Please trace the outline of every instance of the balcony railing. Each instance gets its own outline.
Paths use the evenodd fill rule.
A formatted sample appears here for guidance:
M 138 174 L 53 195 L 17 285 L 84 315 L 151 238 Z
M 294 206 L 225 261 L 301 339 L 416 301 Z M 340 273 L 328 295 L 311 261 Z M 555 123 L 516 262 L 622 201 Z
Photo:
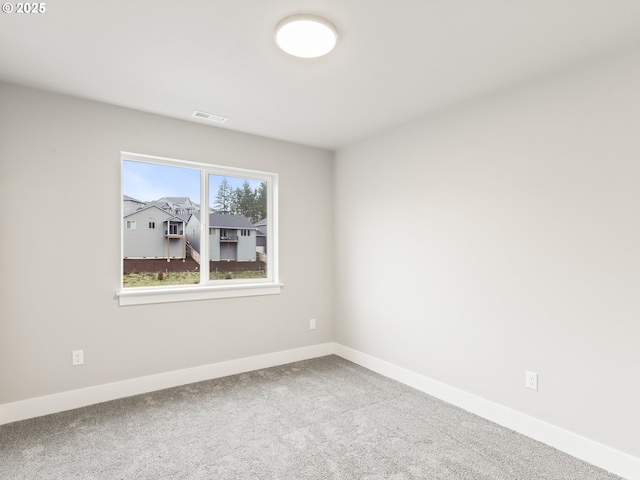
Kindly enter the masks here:
M 220 241 L 238 241 L 238 235 L 236 234 L 225 234 L 227 235 L 223 235 L 220 237 Z

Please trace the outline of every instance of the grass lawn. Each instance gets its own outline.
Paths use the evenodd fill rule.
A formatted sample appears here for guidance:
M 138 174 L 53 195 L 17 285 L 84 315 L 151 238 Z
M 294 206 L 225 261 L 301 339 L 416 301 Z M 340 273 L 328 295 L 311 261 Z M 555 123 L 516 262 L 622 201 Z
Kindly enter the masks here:
M 200 279 L 200 272 L 171 272 L 169 273 L 164 273 L 161 280 L 158 279 L 158 273 L 137 273 L 125 274 L 123 277 L 123 286 L 126 287 L 164 286 L 194 284 L 198 284 Z
M 125 288 L 132 287 L 162 286 L 198 284 L 200 280 L 200 272 L 170 272 L 161 274 L 163 279 L 159 280 L 159 274 L 155 273 L 137 273 L 125 274 L 123 277 L 123 284 Z M 245 271 L 243 272 L 214 272 L 210 274 L 210 279 L 215 280 L 253 278 L 266 278 L 266 271 Z
M 262 270 L 263 271 L 250 271 L 228 272 L 210 272 L 210 280 L 236 279 L 249 278 L 266 278 L 266 271 Z

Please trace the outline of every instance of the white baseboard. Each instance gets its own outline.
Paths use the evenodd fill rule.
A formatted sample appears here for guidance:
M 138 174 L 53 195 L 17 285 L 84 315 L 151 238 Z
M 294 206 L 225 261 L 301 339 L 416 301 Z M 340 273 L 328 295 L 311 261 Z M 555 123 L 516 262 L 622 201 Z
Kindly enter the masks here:
M 196 382 L 222 377 L 328 355 L 334 353 L 335 346 L 334 342 L 316 345 L 233 360 L 191 368 L 173 371 L 70 391 L 0 405 L 0 425 L 86 406 L 116 399 Z
M 518 432 L 629 480 L 640 480 L 640 459 L 558 427 L 456 388 L 339 344 L 335 344 L 335 354 L 370 370 L 400 382 L 508 428 Z
M 553 447 L 629 480 L 640 480 L 640 459 L 498 404 L 355 350 L 336 343 L 327 343 L 233 360 L 127 380 L 0 405 L 0 425 L 90 405 L 116 399 L 196 382 L 222 377 L 328 355 L 335 354 L 375 372 L 405 384 Z

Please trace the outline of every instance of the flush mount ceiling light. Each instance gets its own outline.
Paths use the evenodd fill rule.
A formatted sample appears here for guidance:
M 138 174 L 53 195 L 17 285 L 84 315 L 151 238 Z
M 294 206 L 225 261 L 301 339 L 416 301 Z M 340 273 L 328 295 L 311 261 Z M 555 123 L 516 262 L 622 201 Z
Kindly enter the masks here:
M 334 26 L 327 20 L 321 17 L 313 15 L 295 15 L 286 18 L 279 22 L 276 28 L 275 40 L 277 44 L 282 50 L 291 55 L 303 58 L 314 58 L 322 56 L 332 51 L 336 44 L 338 35 Z

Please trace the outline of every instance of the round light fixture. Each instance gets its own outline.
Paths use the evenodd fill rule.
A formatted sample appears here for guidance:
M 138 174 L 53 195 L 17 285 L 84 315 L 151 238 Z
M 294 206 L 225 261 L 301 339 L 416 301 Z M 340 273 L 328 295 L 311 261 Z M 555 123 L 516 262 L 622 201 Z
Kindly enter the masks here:
M 282 50 L 291 55 L 303 58 L 314 58 L 322 56 L 332 51 L 336 44 L 338 36 L 335 27 L 327 20 L 321 17 L 313 15 L 294 15 L 284 19 L 276 26 L 275 40 L 277 44 Z

